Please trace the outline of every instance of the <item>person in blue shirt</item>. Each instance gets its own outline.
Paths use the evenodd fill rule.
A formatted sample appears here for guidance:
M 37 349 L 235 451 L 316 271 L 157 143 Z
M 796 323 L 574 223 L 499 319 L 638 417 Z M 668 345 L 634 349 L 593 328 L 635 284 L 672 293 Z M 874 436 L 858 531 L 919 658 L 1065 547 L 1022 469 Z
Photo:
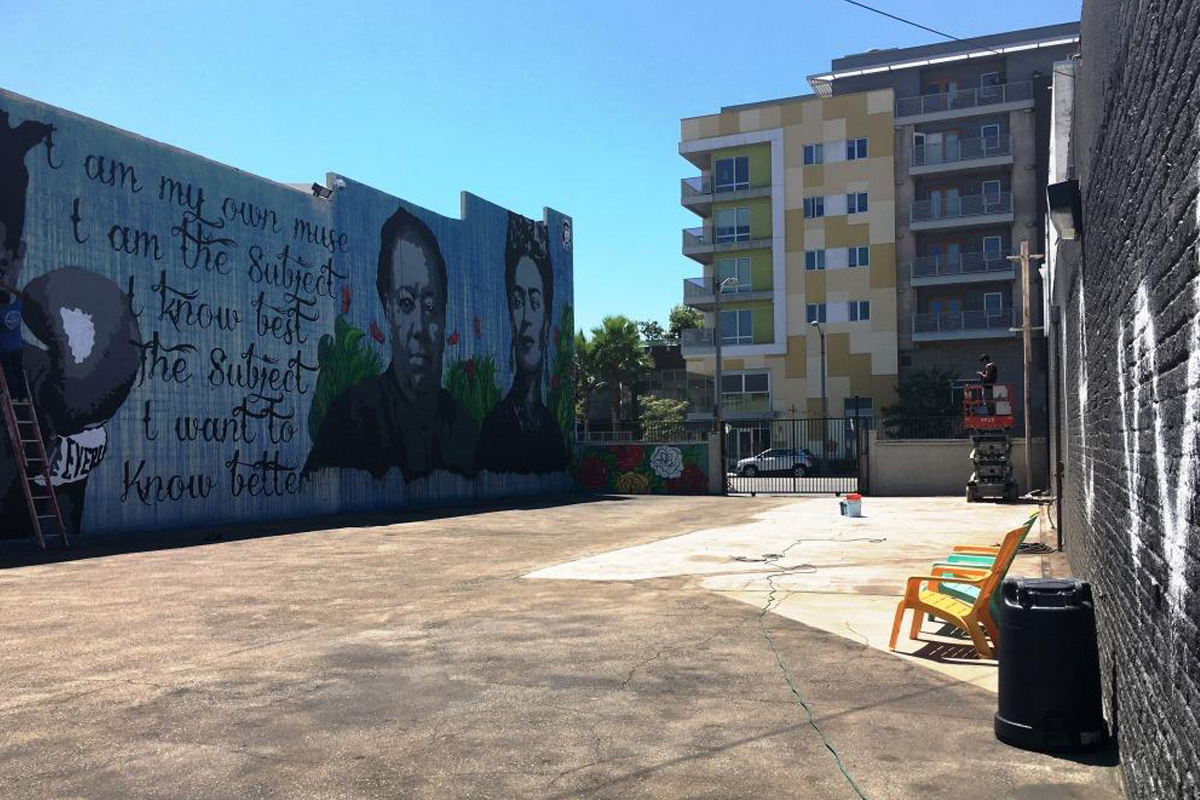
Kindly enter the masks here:
M 27 400 L 28 394 L 24 377 L 23 358 L 24 341 L 22 331 L 22 320 L 23 304 L 20 291 L 0 281 L 0 361 L 9 390 L 14 400 Z

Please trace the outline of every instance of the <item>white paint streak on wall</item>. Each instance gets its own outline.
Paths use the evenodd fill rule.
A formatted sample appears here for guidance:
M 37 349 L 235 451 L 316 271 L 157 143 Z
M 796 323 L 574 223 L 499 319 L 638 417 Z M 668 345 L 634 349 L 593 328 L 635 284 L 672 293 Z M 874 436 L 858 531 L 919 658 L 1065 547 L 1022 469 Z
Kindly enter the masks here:
M 1130 544 L 1130 553 L 1135 571 L 1140 570 L 1142 511 L 1137 487 L 1140 481 L 1140 461 L 1137 457 L 1137 438 L 1139 407 L 1135 399 L 1129 403 L 1129 388 L 1126 377 L 1128 368 L 1124 345 L 1126 329 L 1124 319 L 1119 319 L 1117 345 L 1118 398 L 1120 414 L 1120 428 L 1125 470 L 1126 493 L 1129 516 L 1127 524 Z
M 1167 595 L 1174 615 L 1179 619 L 1184 615 L 1186 594 L 1188 589 L 1186 581 L 1186 557 L 1191 529 L 1189 510 L 1195 494 L 1198 447 L 1197 438 L 1200 433 L 1200 280 L 1194 280 L 1193 293 L 1194 304 L 1189 343 L 1186 379 L 1187 390 L 1183 413 L 1182 438 L 1177 477 L 1173 484 L 1169 481 L 1170 457 L 1165 448 L 1165 434 L 1157 400 L 1155 406 L 1156 464 L 1158 472 L 1159 506 L 1164 517 L 1164 555 L 1168 569 Z
M 1088 379 L 1086 329 L 1086 297 L 1085 288 L 1081 278 L 1079 289 L 1078 343 L 1079 347 L 1078 396 L 1081 465 L 1086 521 L 1090 527 L 1093 518 L 1094 496 L 1094 471 L 1093 460 L 1087 446 Z
M 1153 447 L 1159 519 L 1163 540 L 1163 555 L 1168 571 L 1167 599 L 1172 615 L 1178 619 L 1183 616 L 1187 591 L 1186 576 L 1186 556 L 1191 528 L 1188 513 L 1195 494 L 1199 449 L 1197 439 L 1200 434 L 1200 282 L 1199 278 L 1192 287 L 1195 309 L 1190 327 L 1182 432 L 1179 457 L 1175 457 L 1167 447 L 1167 431 L 1159 388 L 1160 371 L 1157 361 L 1157 337 L 1146 285 L 1141 283 L 1136 293 L 1132 324 L 1132 372 L 1128 377 L 1124 353 L 1125 320 L 1118 322 L 1118 373 L 1123 448 L 1125 452 L 1127 499 L 1130 511 L 1130 539 L 1135 565 L 1140 565 L 1142 509 L 1138 488 L 1141 482 L 1139 454 L 1141 437 L 1140 414 L 1148 384 L 1150 412 L 1153 418 Z

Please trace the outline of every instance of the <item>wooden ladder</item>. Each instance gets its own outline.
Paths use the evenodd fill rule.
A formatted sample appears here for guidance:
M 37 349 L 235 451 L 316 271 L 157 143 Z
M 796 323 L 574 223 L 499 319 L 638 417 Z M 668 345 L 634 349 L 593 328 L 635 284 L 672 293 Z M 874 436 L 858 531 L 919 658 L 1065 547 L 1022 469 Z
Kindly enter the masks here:
M 0 371 L 0 403 L 32 524 L 39 545 L 44 551 L 55 546 L 67 547 L 70 543 L 52 483 L 50 468 L 31 392 L 26 392 L 27 400 L 14 400 L 1 369 Z M 23 375 L 27 390 L 29 386 L 27 378 Z M 36 481 L 39 476 L 42 480 L 41 485 Z

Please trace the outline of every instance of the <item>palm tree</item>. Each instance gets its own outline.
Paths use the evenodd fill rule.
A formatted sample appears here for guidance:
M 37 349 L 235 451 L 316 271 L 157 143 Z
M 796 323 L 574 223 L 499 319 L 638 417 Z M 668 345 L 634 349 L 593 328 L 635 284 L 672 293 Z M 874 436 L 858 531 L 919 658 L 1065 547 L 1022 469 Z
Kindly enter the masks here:
M 600 325 L 592 330 L 592 337 L 588 345 L 593 373 L 597 379 L 597 386 L 609 388 L 612 396 L 611 415 L 614 433 L 619 425 L 619 409 L 624 387 L 652 368 L 653 364 L 640 339 L 637 323 L 623 315 L 605 316 Z
M 591 394 L 597 386 L 598 380 L 594 364 L 592 346 L 581 329 L 576 335 L 573 352 L 576 396 L 575 401 L 575 411 L 577 419 L 582 417 L 584 429 L 584 440 L 590 439 L 590 406 Z

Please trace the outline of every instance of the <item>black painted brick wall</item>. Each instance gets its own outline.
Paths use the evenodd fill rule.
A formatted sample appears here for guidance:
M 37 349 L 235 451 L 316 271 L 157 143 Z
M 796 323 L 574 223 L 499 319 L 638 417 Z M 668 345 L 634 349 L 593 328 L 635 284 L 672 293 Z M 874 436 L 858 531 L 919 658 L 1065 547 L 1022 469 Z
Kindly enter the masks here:
M 1200 466 L 1186 463 L 1183 427 L 1187 413 L 1200 414 L 1200 388 L 1188 397 L 1188 363 L 1200 310 L 1195 289 L 1200 278 L 1197 244 L 1197 172 L 1200 162 L 1200 3 L 1195 0 L 1086 0 L 1083 11 L 1081 72 L 1077 88 L 1073 150 L 1084 196 L 1083 265 L 1059 279 L 1055 301 L 1063 311 L 1053 346 L 1063 368 L 1055 378 L 1055 397 L 1060 403 L 1065 486 L 1062 493 L 1063 532 L 1073 569 L 1095 586 L 1108 716 L 1117 722 L 1123 773 L 1131 799 L 1200 798 L 1200 508 L 1193 490 L 1181 516 L 1172 508 L 1184 468 Z M 1138 287 L 1144 287 L 1154 344 L 1136 365 L 1133 334 Z M 1173 520 L 1180 520 L 1184 551 L 1171 550 L 1165 536 Z M 1136 559 L 1131 537 L 1131 514 L 1143 521 Z M 1183 581 L 1183 590 L 1171 596 L 1172 564 Z M 1121 397 L 1118 367 L 1123 352 L 1126 393 Z M 1165 465 L 1167 492 L 1160 492 L 1160 465 Z M 1135 404 L 1141 417 L 1135 430 L 1131 416 Z M 1079 388 L 1086 373 L 1086 404 Z M 1151 376 L 1159 380 L 1155 398 Z M 1131 489 L 1129 477 L 1141 472 Z

